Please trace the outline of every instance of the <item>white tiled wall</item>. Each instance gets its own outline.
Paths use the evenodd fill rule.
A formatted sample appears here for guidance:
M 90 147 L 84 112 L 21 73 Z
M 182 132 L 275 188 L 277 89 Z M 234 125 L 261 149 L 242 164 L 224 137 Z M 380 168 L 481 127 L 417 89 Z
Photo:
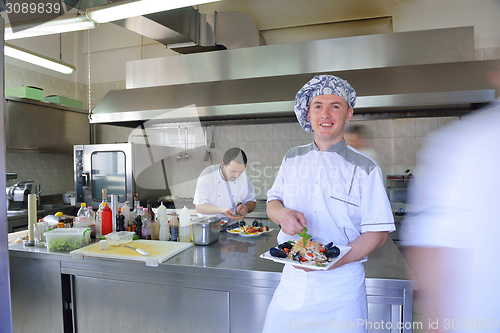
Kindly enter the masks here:
M 458 117 L 437 117 L 433 118 L 419 118 L 397 119 L 382 120 L 360 121 L 352 121 L 346 126 L 349 127 L 353 124 L 359 124 L 364 126 L 368 131 L 369 140 L 371 147 L 376 153 L 378 158 L 378 162 L 382 169 L 384 177 L 388 174 L 403 174 L 408 168 L 416 176 L 418 176 L 418 156 L 427 135 L 442 128 L 451 122 L 460 120 Z
M 247 173 L 252 178 L 258 199 L 265 199 L 267 190 L 271 187 L 282 160 L 287 150 L 293 147 L 310 143 L 313 137 L 312 133 L 304 132 L 297 123 L 285 123 L 281 124 L 243 125 L 218 126 L 214 128 L 214 139 L 217 146 L 212 151 L 213 164 L 220 163 L 224 152 L 229 148 L 237 146 L 244 150 L 248 157 Z M 414 175 L 418 175 L 417 164 L 417 155 L 424 139 L 430 132 L 434 131 L 459 118 L 453 117 L 445 118 L 420 118 L 364 121 L 352 121 L 364 125 L 368 129 L 370 145 L 377 155 L 384 174 L 402 174 L 406 169 L 410 169 Z M 205 150 L 205 138 L 202 131 L 194 132 L 189 128 L 188 146 L 191 159 L 187 161 L 183 160 L 177 162 L 174 155 L 168 159 L 169 170 L 168 175 L 169 179 L 175 179 L 175 185 L 170 186 L 174 195 L 185 197 L 193 197 L 197 178 L 200 173 L 211 162 L 204 162 Z M 96 131 L 97 143 L 127 142 L 131 129 L 106 125 L 102 125 Z M 181 144 L 179 149 L 177 130 L 175 129 L 170 133 L 163 134 L 169 138 L 175 154 L 184 150 L 184 131 L 181 132 Z M 209 131 L 208 140 L 212 138 Z

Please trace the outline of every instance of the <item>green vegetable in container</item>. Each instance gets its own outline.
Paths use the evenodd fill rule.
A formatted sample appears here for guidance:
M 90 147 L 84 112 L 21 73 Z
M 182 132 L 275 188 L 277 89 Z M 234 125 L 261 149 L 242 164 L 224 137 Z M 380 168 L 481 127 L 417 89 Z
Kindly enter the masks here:
M 67 236 L 65 237 L 53 238 L 52 237 L 48 243 L 48 248 L 53 251 L 68 252 L 75 250 L 81 247 L 82 245 L 82 240 L 81 238 L 77 238 L 73 236 Z

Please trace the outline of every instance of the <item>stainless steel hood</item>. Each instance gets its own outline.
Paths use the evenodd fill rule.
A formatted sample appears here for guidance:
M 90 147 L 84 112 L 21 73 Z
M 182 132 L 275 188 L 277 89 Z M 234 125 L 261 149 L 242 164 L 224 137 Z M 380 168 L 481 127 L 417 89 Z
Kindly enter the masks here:
M 349 81 L 355 88 L 359 96 L 354 113 L 360 116 L 384 114 L 389 117 L 407 116 L 430 115 L 446 112 L 467 112 L 495 99 L 495 94 L 485 77 L 486 71 L 500 61 L 474 61 L 473 27 L 456 28 L 365 36 L 257 47 L 145 60 L 127 63 L 127 89 L 109 92 L 93 111 L 91 122 L 134 127 L 143 122 L 164 123 L 192 121 L 213 122 L 230 120 L 277 121 L 294 120 L 293 101 L 296 93 L 305 82 L 318 73 L 337 75 Z M 195 104 L 197 113 L 187 116 L 174 110 Z
M 254 23 L 249 17 L 239 12 L 226 12 L 203 14 L 191 7 L 182 8 L 115 21 L 113 23 L 159 42 L 179 53 L 185 54 L 257 46 L 266 44 Z

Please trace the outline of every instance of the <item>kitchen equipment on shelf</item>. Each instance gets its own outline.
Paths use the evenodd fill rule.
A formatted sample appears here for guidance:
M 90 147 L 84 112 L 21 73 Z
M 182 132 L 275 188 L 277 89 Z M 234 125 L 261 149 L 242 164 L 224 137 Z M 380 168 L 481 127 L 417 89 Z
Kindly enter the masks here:
M 221 217 L 202 217 L 192 221 L 193 240 L 196 245 L 208 245 L 218 240 L 220 235 L 220 225 Z

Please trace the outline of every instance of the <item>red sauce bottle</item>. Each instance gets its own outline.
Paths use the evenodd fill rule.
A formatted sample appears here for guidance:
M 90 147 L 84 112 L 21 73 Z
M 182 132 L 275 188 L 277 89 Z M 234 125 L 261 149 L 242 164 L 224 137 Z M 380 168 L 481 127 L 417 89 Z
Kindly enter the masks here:
M 102 234 L 103 236 L 112 232 L 112 212 L 108 205 L 106 204 L 102 211 Z

